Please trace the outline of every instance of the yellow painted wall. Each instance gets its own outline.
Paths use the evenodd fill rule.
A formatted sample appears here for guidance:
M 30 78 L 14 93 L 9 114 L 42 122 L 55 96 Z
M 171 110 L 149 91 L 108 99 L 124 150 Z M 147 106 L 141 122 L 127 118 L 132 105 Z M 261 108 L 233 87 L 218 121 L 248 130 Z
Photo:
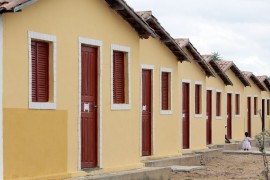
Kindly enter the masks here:
M 244 136 L 245 128 L 244 130 L 245 118 L 246 111 L 245 113 L 246 106 L 244 105 L 245 101 L 244 94 L 244 88 L 245 88 L 243 84 L 240 80 L 234 73 L 230 68 L 226 73 L 230 80 L 232 81 L 233 85 L 234 86 L 226 86 L 225 89 L 225 95 L 224 93 L 225 99 L 223 106 L 225 108 L 225 112 L 227 116 L 227 93 L 231 93 L 232 95 L 232 139 L 235 140 L 242 140 Z M 236 93 L 240 93 L 240 114 L 238 117 L 235 113 L 236 106 L 235 105 L 235 97 Z M 224 121 L 227 122 L 227 119 Z
M 216 74 L 216 77 L 212 77 L 206 78 L 206 88 L 212 90 L 212 144 L 223 144 L 224 142 L 224 135 L 226 134 L 225 130 L 226 118 L 226 107 L 224 102 L 226 102 L 225 89 L 225 85 L 221 78 Z M 221 90 L 221 116 L 219 117 L 216 116 L 216 94 L 219 90 L 219 93 Z
M 67 172 L 67 118 L 68 114 L 67 111 L 42 111 L 38 110 L 30 111 L 26 109 L 18 109 L 4 108 L 3 116 L 4 118 L 4 179 L 14 179 L 24 177 L 31 177 L 40 176 L 49 173 L 54 174 Z
M 149 38 L 149 39 L 140 41 L 140 63 L 146 65 L 152 65 L 155 67 L 154 72 L 154 86 L 153 90 L 154 96 L 153 101 L 154 107 L 153 111 L 154 141 L 154 156 L 176 155 L 181 146 L 180 145 L 180 130 L 179 123 L 180 111 L 179 113 L 180 105 L 180 97 L 178 73 L 178 67 L 177 69 L 178 62 L 172 52 L 163 44 L 157 39 Z M 165 115 L 160 113 L 161 107 L 160 105 L 161 101 L 160 86 L 161 86 L 160 79 L 161 68 L 170 68 L 172 71 L 171 77 L 172 79 L 172 114 Z
M 270 116 L 268 115 L 267 114 L 267 99 L 270 99 L 270 93 L 267 89 L 267 91 L 261 91 L 261 95 L 262 99 L 265 99 L 265 130 L 268 130 L 269 132 L 270 128 Z
M 180 103 L 182 103 L 182 80 L 190 80 L 190 134 L 190 149 L 201 149 L 206 148 L 206 121 L 205 117 L 206 111 L 206 102 L 205 98 L 206 92 L 205 85 L 206 87 L 206 77 L 205 73 L 201 67 L 193 60 L 191 60 L 191 62 L 192 63 L 188 62 L 179 63 L 178 69 L 179 73 L 180 91 Z M 202 82 L 202 97 L 201 101 L 202 105 L 202 117 L 196 117 L 194 116 L 195 112 L 195 81 L 199 81 Z M 181 128 L 182 126 L 182 119 L 181 117 L 180 122 Z M 182 108 L 180 108 L 180 115 L 182 115 Z M 187 50 L 188 49 L 184 49 L 185 52 L 189 54 Z M 182 137 L 180 140 L 181 146 L 182 144 Z M 181 136 L 182 134 L 182 127 L 181 129 Z
M 120 169 L 126 167 L 141 167 L 139 146 L 140 140 L 140 136 L 139 132 L 140 124 L 140 101 L 140 89 L 135 87 L 140 87 L 139 37 L 135 30 L 103 1 L 99 0 L 81 0 L 77 2 L 70 0 L 41 0 L 19 13 L 9 13 L 3 15 L 4 31 L 4 101 L 4 108 L 9 109 L 6 113 L 4 121 L 15 123 L 19 120 L 9 114 L 18 114 L 17 111 L 9 108 L 15 108 L 19 111 L 23 111 L 28 117 L 20 120 L 24 121 L 28 120 L 27 123 L 36 122 L 34 127 L 38 126 L 45 127 L 49 124 L 54 128 L 58 128 L 60 132 L 66 132 L 67 136 L 65 140 L 67 144 L 66 155 L 66 164 L 59 163 L 56 169 L 55 165 L 48 166 L 44 166 L 44 169 L 37 169 L 35 164 L 28 163 L 27 166 L 22 167 L 21 163 L 11 169 L 5 168 L 5 176 L 26 176 L 29 174 L 21 174 L 21 168 L 30 173 L 34 167 L 36 171 L 34 175 L 46 175 L 65 171 L 73 173 L 78 171 L 78 100 L 78 72 L 79 46 L 78 41 L 79 37 L 101 40 L 103 44 L 103 91 L 102 95 L 103 99 L 102 103 L 103 121 L 102 127 L 103 131 L 103 169 Z M 60 126 L 52 120 L 45 121 L 42 117 L 36 121 L 36 117 L 41 117 L 45 113 L 54 113 L 54 111 L 35 111 L 36 116 L 30 116 L 33 112 L 28 109 L 28 96 L 29 92 L 28 83 L 28 31 L 32 31 L 56 36 L 57 40 L 57 112 L 63 110 L 67 112 L 66 116 L 62 120 L 65 126 Z M 131 103 L 132 109 L 124 111 L 111 111 L 111 92 L 110 81 L 111 66 L 110 62 L 111 54 L 111 44 L 116 44 L 130 47 L 131 51 Z M 29 142 L 28 147 L 36 146 L 36 142 L 46 134 L 50 137 L 50 133 L 46 131 L 42 137 L 37 136 L 33 137 L 33 141 Z M 44 151 L 51 153 L 56 146 L 52 143 L 55 141 L 51 138 L 49 144 L 53 147 L 44 147 Z M 33 153 L 31 158 L 47 162 L 46 156 L 39 156 L 38 153 Z M 15 149 L 14 144 L 4 147 L 6 152 L 12 149 L 20 154 L 19 149 Z M 4 131 L 12 132 L 20 127 L 7 126 Z M 27 134 L 21 134 L 22 138 L 26 138 L 34 131 Z M 12 164 L 11 160 L 6 159 L 6 164 Z M 23 131 L 28 130 L 29 126 L 20 130 Z M 58 152 L 51 156 L 57 158 Z M 53 151 L 63 151 L 57 148 Z M 5 138 L 5 142 L 10 140 Z
M 260 132 L 261 132 L 261 127 L 262 127 L 261 123 L 261 119 L 259 113 L 256 115 L 254 115 L 254 97 L 257 97 L 257 110 L 261 110 L 262 106 L 261 90 L 259 88 L 249 77 L 249 82 L 251 85 L 251 87 L 246 87 L 245 90 L 245 97 L 246 95 L 245 102 L 245 106 L 247 109 L 247 97 L 250 96 L 251 98 L 251 137 L 255 137 L 256 134 Z M 245 128 L 246 132 L 247 130 L 247 112 L 245 118 L 246 119 Z

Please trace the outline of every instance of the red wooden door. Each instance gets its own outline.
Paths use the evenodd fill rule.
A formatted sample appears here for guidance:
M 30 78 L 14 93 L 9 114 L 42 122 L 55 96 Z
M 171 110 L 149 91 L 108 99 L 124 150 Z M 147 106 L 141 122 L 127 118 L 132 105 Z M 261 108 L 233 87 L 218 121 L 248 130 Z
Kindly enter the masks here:
M 247 131 L 249 134 L 250 137 L 251 135 L 251 97 L 248 97 L 247 100 Z
M 82 75 L 81 86 L 81 168 L 92 168 L 97 167 L 97 127 L 97 91 L 98 87 L 97 78 L 97 48 L 85 46 L 82 46 L 82 50 L 81 54 L 82 58 L 81 71 Z
M 206 140 L 207 145 L 208 144 L 212 144 L 212 92 L 209 90 L 207 90 L 207 98 L 206 113 L 206 138 L 207 136 Z
M 227 135 L 228 139 L 231 139 L 232 137 L 232 109 L 231 105 L 232 101 L 232 96 L 231 94 L 227 94 Z
M 152 155 L 152 83 L 151 70 L 143 70 L 142 73 L 142 155 L 144 156 L 148 156 Z
M 182 137 L 183 145 L 182 143 L 183 149 L 189 149 L 190 147 L 190 143 L 189 141 L 190 137 L 190 132 L 189 128 L 190 124 L 189 119 L 190 114 L 189 105 L 189 88 L 190 88 L 188 83 L 183 83 L 182 88 L 182 121 L 182 131 L 183 133 Z
M 262 116 L 261 114 L 262 118 L 262 132 L 265 128 L 265 101 L 263 98 L 262 103 Z

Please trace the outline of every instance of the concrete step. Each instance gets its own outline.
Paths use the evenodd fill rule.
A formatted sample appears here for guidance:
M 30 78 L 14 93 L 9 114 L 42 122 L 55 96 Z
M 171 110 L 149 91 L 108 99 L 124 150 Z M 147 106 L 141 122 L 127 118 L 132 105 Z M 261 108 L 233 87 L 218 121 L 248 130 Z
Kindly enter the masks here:
M 145 167 L 165 167 L 178 165 L 189 166 L 200 166 L 201 164 L 201 155 L 197 154 L 193 155 L 188 155 L 172 157 L 165 158 L 153 160 L 147 160 L 142 162 L 145 164 Z
M 173 172 L 190 172 L 200 170 L 206 169 L 206 167 L 204 166 L 171 166 L 172 173 Z
M 204 164 L 214 158 L 216 158 L 222 156 L 223 150 L 222 148 L 217 148 L 219 149 L 210 149 L 200 150 L 194 151 L 196 154 L 201 155 L 201 165 L 206 165 Z
M 171 175 L 171 171 L 172 171 L 170 167 L 160 168 L 155 167 L 155 168 L 146 167 L 141 169 L 127 171 L 116 173 L 106 174 L 89 176 L 74 178 L 68 180 L 72 180 L 116 180 L 162 180 L 166 180 L 170 179 Z
M 227 143 L 229 144 L 225 144 L 217 145 L 217 147 L 222 149 L 225 150 L 240 150 L 241 148 L 241 142 L 240 144 L 238 143 Z
M 217 145 L 213 144 L 209 145 L 207 145 L 208 149 L 217 149 L 218 148 Z

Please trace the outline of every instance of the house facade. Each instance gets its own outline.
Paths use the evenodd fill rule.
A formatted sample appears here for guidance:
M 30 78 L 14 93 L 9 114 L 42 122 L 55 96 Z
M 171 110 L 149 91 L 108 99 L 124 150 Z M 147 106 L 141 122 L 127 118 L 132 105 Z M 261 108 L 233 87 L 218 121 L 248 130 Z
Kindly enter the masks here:
M 269 89 L 269 82 L 267 78 L 257 78 L 263 87 L 252 86 L 254 82 L 243 75 L 233 62 L 216 62 L 210 57 L 203 57 L 188 39 L 174 39 L 161 25 L 158 20 L 150 11 L 136 12 L 123 0 L 82 0 L 78 2 L 70 0 L 18 0 L 12 1 L 0 0 L 0 72 L 0 131 L 0 179 L 62 179 L 89 174 L 93 175 L 142 168 L 144 159 L 174 156 L 200 149 L 206 149 L 207 145 L 224 143 L 224 133 L 232 140 L 241 140 L 246 129 L 245 107 L 240 106 L 240 102 L 244 102 L 249 94 L 258 97 L 258 104 L 265 102 L 265 127 L 269 129 L 270 109 L 270 98 L 269 91 L 262 91 L 264 86 Z M 258 120 L 254 120 L 251 132 L 259 132 Z M 250 84 L 252 89 L 246 89 Z
M 225 127 L 227 118 L 226 115 L 227 115 L 226 108 L 226 93 L 225 88 L 228 86 L 233 86 L 232 82 L 224 71 L 220 68 L 219 64 L 215 61 L 213 55 L 203 55 L 204 58 L 215 73 L 216 77 L 212 77 L 206 78 L 206 98 L 211 99 L 206 103 L 206 107 L 208 110 L 208 119 L 212 120 L 211 126 L 212 143 L 210 144 L 220 144 L 224 143 L 224 137 L 227 132 Z M 209 94 L 213 96 L 209 97 Z M 209 102 L 210 100 L 211 102 L 210 104 Z
M 226 114 L 226 122 L 225 126 L 226 130 L 226 134 L 229 139 L 240 140 L 243 138 L 243 135 L 245 131 L 244 127 L 245 119 L 245 107 L 241 106 L 241 102 L 243 102 L 244 95 L 244 91 L 245 87 L 250 86 L 249 82 L 241 72 L 237 66 L 231 61 L 219 61 L 217 62 L 220 67 L 226 74 L 229 78 L 233 84 L 233 86 L 227 86 L 225 87 L 225 91 L 223 95 L 225 96 L 225 101 L 223 104 Z
M 245 98 L 247 99 L 242 102 L 246 102 L 247 113 L 246 114 L 245 129 L 249 134 L 252 138 L 253 137 L 257 134 L 262 131 L 262 124 L 264 127 L 265 122 L 265 118 L 263 114 L 265 114 L 266 107 L 265 106 L 265 99 L 261 96 L 262 92 L 267 91 L 266 87 L 262 84 L 258 78 L 251 72 L 245 71 L 243 71 L 244 76 L 246 77 L 251 85 L 250 87 L 245 88 Z M 262 121 L 261 117 L 263 117 L 263 122 Z

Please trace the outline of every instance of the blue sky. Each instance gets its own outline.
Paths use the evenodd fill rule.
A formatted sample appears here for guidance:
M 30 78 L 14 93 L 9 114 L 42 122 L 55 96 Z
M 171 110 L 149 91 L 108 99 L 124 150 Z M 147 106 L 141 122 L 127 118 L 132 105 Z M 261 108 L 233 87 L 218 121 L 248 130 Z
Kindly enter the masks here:
M 189 38 L 193 44 L 199 51 L 202 54 L 210 54 L 213 52 L 218 52 L 224 60 L 233 60 L 241 70 L 251 71 L 256 75 L 270 75 L 270 0 L 183 0 L 126 0 L 129 5 L 136 11 L 152 10 L 153 14 L 167 31 L 175 38 Z

